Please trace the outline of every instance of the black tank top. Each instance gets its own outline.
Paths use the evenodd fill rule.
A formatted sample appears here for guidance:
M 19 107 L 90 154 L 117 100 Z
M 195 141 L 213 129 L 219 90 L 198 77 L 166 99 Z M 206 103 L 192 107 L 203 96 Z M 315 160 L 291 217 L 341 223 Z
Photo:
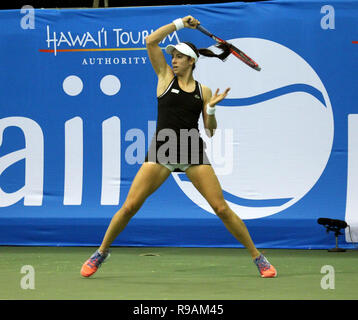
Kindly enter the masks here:
M 172 81 L 164 93 L 158 97 L 158 110 L 157 131 L 166 128 L 170 128 L 174 130 L 198 128 L 198 122 L 203 106 L 203 101 L 200 83 L 195 80 L 195 90 L 191 93 L 182 90 L 179 86 L 177 77 L 174 77 Z
M 146 161 L 154 161 L 160 163 L 210 164 L 205 153 L 205 144 L 200 136 L 198 126 L 198 122 L 203 106 L 203 100 L 201 86 L 196 80 L 194 92 L 187 92 L 182 90 L 179 85 L 177 77 L 174 77 L 165 92 L 157 98 L 158 104 L 157 129 L 146 157 Z

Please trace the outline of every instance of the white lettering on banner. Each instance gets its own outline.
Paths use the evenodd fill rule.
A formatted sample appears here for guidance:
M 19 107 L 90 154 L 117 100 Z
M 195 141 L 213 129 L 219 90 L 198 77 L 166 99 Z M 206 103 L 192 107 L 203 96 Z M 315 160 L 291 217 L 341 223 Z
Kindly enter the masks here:
M 64 205 L 80 205 L 82 201 L 83 170 L 83 121 L 79 116 L 65 122 L 65 168 L 64 191 L 64 199 L 63 201 Z
M 103 33 L 104 42 L 104 46 L 107 46 L 107 31 L 103 30 L 105 29 L 103 28 L 99 31 L 98 32 L 99 45 L 101 48 L 101 38 L 102 40 L 101 34 Z
M 100 42 L 99 38 L 97 43 L 96 41 L 93 37 L 90 32 L 87 32 L 86 35 L 85 41 L 83 45 L 83 47 L 86 47 L 87 43 L 88 42 L 92 43 L 96 46 L 100 47 Z
M 147 57 L 141 57 L 136 56 L 132 57 L 113 57 L 115 58 L 109 57 L 105 58 L 101 57 L 97 57 L 83 58 L 82 63 L 82 65 L 100 65 L 104 64 L 108 65 L 115 64 L 115 65 L 120 64 L 132 64 L 139 65 L 146 64 L 147 60 Z
M 0 157 L 0 174 L 13 164 L 23 159 L 26 159 L 25 174 L 25 186 L 16 192 L 9 194 L 0 189 L 0 206 L 4 207 L 12 205 L 24 198 L 24 205 L 42 205 L 43 194 L 44 138 L 40 126 L 34 121 L 28 118 L 20 117 L 9 117 L 0 120 L 0 147 L 3 139 L 2 135 L 5 129 L 12 126 L 18 127 L 24 132 L 26 148 Z M 101 196 L 101 205 L 119 205 L 121 174 L 121 120 L 114 116 L 102 121 L 102 173 Z M 63 205 L 81 205 L 83 189 L 83 139 L 83 119 L 77 116 L 65 122 L 64 186 Z M 146 135 L 142 130 L 133 128 L 126 132 L 125 141 L 135 141 L 125 150 L 125 160 L 129 165 L 141 164 L 145 158 Z M 218 128 L 214 137 L 224 138 L 225 153 L 222 155 L 222 148 L 216 148 L 216 144 L 208 146 L 208 152 L 215 154 L 212 161 L 220 160 L 219 166 L 225 157 L 230 166 L 225 166 L 224 171 L 232 167 L 232 150 L 226 148 L 233 144 L 231 131 L 226 129 L 222 132 Z M 156 131 L 156 121 L 147 121 L 147 142 L 149 146 Z M 169 133 L 170 141 L 176 141 L 176 133 L 162 130 L 158 139 L 164 139 Z M 166 158 L 165 152 L 168 148 L 172 150 L 173 144 L 164 144 L 157 152 Z M 182 133 L 184 138 L 193 138 L 189 130 Z M 176 149 L 169 155 L 175 157 Z
M 119 203 L 120 190 L 121 172 L 121 128 L 120 119 L 117 117 L 112 117 L 102 122 L 102 182 L 101 201 L 101 205 L 118 205 Z
M 69 31 L 68 33 L 69 39 L 71 40 L 71 44 L 70 45 L 74 46 L 78 43 L 79 46 L 82 46 L 84 42 L 84 40 L 86 36 L 86 34 L 83 34 L 81 39 L 78 34 L 77 36 L 76 34 L 75 38 L 73 38 L 71 33 Z M 49 28 L 47 25 L 47 31 L 49 32 Z M 48 32 L 48 37 L 49 35 L 49 34 Z
M 0 147 L 2 144 L 4 130 L 9 127 L 16 127 L 22 130 L 25 140 L 25 148 L 15 151 L 0 157 L 0 175 L 9 167 L 21 160 L 25 159 L 25 182 L 23 187 L 16 191 L 11 193 L 4 192 L 0 186 L 0 207 L 6 207 L 14 204 L 24 198 L 24 206 L 41 206 L 43 197 L 44 154 L 44 139 L 41 127 L 34 121 L 25 117 L 8 117 L 0 119 Z
M 60 35 L 60 37 L 58 41 L 57 46 L 59 46 L 63 43 L 65 43 L 69 46 L 71 46 L 71 44 L 67 39 L 63 32 L 61 32 Z
M 74 47 L 77 44 L 82 47 L 86 47 L 89 42 L 96 46 L 100 48 L 102 47 L 102 36 L 103 38 L 103 42 L 106 47 L 107 43 L 107 31 L 104 30 L 104 28 L 97 32 L 97 37 L 92 35 L 89 31 L 83 33 L 81 37 L 78 35 L 72 36 L 71 32 L 67 32 L 67 37 L 64 32 L 59 32 L 59 39 L 56 32 L 53 32 L 51 38 L 50 29 L 47 24 L 47 37 L 46 42 L 49 49 L 52 42 L 55 56 L 57 53 L 57 48 L 61 46 L 61 44 L 66 44 L 70 47 Z
M 128 43 L 137 44 L 141 41 L 142 45 L 145 45 L 145 37 L 149 35 L 149 31 L 145 30 L 137 32 L 136 39 L 135 39 L 132 31 L 127 32 L 122 30 L 124 29 L 120 28 L 116 28 L 112 30 L 116 33 L 116 46 L 119 47 L 122 45 L 127 45 Z M 160 42 L 161 44 L 165 43 L 168 39 L 169 42 L 172 42 L 174 38 L 178 44 L 180 41 L 176 31 L 173 32 L 173 33 L 167 36 Z M 153 29 L 152 28 L 151 33 L 153 33 Z
M 51 32 L 49 24 L 46 27 L 47 36 L 46 40 L 48 48 L 53 47 L 54 54 L 57 55 L 58 48 L 62 46 L 73 47 L 79 46 L 84 49 L 89 43 L 93 49 L 93 47 L 102 48 L 106 48 L 111 39 L 107 32 L 103 27 L 99 30 L 92 33 L 88 31 L 83 32 L 81 35 L 77 34 L 73 35 L 71 31 L 57 33 L 56 31 Z M 145 37 L 149 35 L 149 31 L 145 30 L 133 32 L 134 31 L 126 31 L 122 28 L 113 28 L 112 31 L 114 33 L 115 41 L 115 45 L 117 48 L 132 44 L 133 45 L 137 45 L 140 43 L 145 46 Z M 180 42 L 179 38 L 175 30 L 173 33 L 165 37 L 160 43 L 163 44 L 167 42 L 172 42 L 175 38 L 176 42 Z M 144 48 L 130 48 L 130 50 L 135 49 L 146 49 Z M 152 28 L 151 32 L 153 32 Z
M 335 11 L 333 6 L 329 5 L 323 5 L 320 12 L 326 15 L 322 17 L 321 22 L 321 27 L 323 30 L 327 30 L 329 29 L 334 30 L 335 28 Z
M 55 56 L 57 53 L 57 43 L 56 32 L 53 32 L 53 37 L 51 40 L 50 33 L 50 29 L 48 25 L 47 28 L 47 38 L 46 40 L 48 48 L 50 48 L 51 43 L 53 43 L 54 53 Z
M 0 207 L 6 207 L 14 204 L 24 198 L 24 205 L 29 206 L 41 206 L 43 197 L 44 140 L 43 133 L 40 126 L 34 121 L 28 118 L 22 117 L 9 117 L 0 119 L 0 146 L 2 145 L 3 139 L 3 133 L 7 127 L 17 127 L 21 129 L 24 134 L 26 148 L 12 152 L 0 157 L 0 175 L 9 167 L 21 160 L 25 159 L 25 186 L 13 193 L 6 193 L 0 187 Z M 101 205 L 117 205 L 119 202 L 121 173 L 121 160 L 120 119 L 117 117 L 112 117 L 102 122 L 102 180 Z M 81 205 L 82 201 L 83 177 L 83 120 L 79 117 L 75 117 L 65 122 L 65 162 L 64 185 L 64 192 L 63 205 Z
M 350 227 L 345 229 L 345 238 L 347 242 L 358 242 L 358 114 L 348 114 L 348 160 L 347 183 L 347 188 L 345 220 Z
M 179 39 L 177 33 L 176 31 L 174 32 L 171 34 L 170 34 L 163 39 L 160 43 L 164 44 L 168 38 L 169 42 L 172 42 L 174 38 L 175 39 L 177 43 L 181 41 Z

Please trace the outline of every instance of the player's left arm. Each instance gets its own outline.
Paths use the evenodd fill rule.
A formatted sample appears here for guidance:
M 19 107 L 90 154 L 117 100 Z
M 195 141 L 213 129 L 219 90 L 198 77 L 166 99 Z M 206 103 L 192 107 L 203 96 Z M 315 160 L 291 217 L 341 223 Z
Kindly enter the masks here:
M 227 88 L 224 92 L 220 94 L 218 88 L 216 91 L 214 95 L 212 95 L 212 93 L 211 89 L 203 85 L 202 84 L 203 100 L 204 100 L 203 107 L 203 112 L 202 110 L 204 126 L 206 133 L 208 137 L 212 137 L 214 134 L 217 127 L 217 123 L 215 115 L 215 107 L 217 103 L 218 103 L 226 97 L 230 89 L 231 88 Z

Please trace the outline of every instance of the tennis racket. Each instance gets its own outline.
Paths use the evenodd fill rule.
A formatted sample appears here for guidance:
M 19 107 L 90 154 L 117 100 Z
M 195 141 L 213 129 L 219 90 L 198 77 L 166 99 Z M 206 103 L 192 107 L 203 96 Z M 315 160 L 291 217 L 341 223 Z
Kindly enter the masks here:
M 253 59 L 252 59 L 242 51 L 230 43 L 216 36 L 199 24 L 196 28 L 204 34 L 208 36 L 218 43 L 224 44 L 226 46 L 230 49 L 231 53 L 242 61 L 250 67 L 260 72 L 261 68 Z

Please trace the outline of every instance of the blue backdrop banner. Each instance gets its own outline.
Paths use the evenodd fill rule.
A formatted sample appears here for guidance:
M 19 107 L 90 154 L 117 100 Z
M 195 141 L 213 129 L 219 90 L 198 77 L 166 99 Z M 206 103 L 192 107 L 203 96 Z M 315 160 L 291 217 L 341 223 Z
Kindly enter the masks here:
M 157 108 L 156 91 L 157 79 L 146 50 L 145 37 L 161 26 L 186 15 L 193 15 L 206 28 L 241 49 L 262 66 L 260 72 L 250 68 L 232 55 L 224 62 L 218 59 L 200 57 L 194 71 L 195 79 L 214 90 L 231 87 L 230 93 L 217 107 L 218 128 L 213 138 L 206 137 L 201 118 L 199 125 L 211 163 L 219 179 L 228 204 L 245 222 L 258 248 L 325 248 L 334 246 L 334 236 L 316 223 L 319 217 L 344 220 L 350 225 L 339 239 L 340 247 L 351 248 L 358 239 L 358 95 L 355 72 L 358 68 L 358 1 L 325 1 L 275 1 L 157 7 L 52 10 L 27 7 L 17 10 L 0 11 L 0 245 L 96 245 L 100 243 L 111 218 L 124 202 L 132 181 L 142 163 L 156 127 Z M 142 246 L 191 246 L 242 247 L 230 234 L 205 200 L 182 172 L 173 172 L 169 178 L 145 203 L 114 244 Z M 197 30 L 183 29 L 166 37 L 159 45 L 163 48 L 181 41 L 191 41 L 198 47 L 216 50 L 214 41 Z M 169 66 L 172 58 L 165 53 Z

